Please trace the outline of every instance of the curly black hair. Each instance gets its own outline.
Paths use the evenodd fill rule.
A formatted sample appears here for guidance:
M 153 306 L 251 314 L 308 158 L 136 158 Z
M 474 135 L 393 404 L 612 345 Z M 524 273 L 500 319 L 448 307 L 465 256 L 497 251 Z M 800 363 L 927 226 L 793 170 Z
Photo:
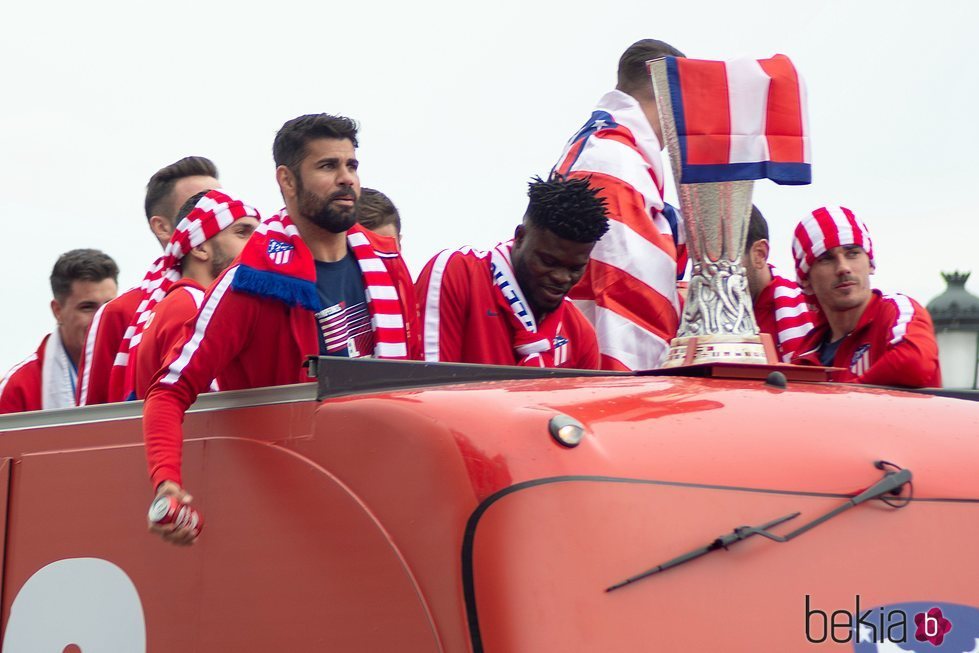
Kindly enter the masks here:
M 598 241 L 609 229 L 605 198 L 599 196 L 599 192 L 604 189 L 591 186 L 589 178 L 566 178 L 559 175 L 554 175 L 546 181 L 536 176 L 528 184 L 529 203 L 525 215 L 525 220 L 536 226 L 548 229 L 561 238 L 581 243 L 590 243 Z

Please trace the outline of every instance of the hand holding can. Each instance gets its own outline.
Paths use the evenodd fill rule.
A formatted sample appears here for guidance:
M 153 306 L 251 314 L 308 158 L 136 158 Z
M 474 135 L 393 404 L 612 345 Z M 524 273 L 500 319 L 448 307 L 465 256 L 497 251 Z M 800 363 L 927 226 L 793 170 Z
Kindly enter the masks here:
M 166 541 L 179 545 L 188 545 L 193 543 L 199 535 L 203 527 L 203 519 L 199 511 L 191 505 L 192 498 L 185 490 L 175 483 L 167 481 L 161 484 L 157 491 L 157 495 L 151 504 L 148 514 L 149 531 L 159 534 Z

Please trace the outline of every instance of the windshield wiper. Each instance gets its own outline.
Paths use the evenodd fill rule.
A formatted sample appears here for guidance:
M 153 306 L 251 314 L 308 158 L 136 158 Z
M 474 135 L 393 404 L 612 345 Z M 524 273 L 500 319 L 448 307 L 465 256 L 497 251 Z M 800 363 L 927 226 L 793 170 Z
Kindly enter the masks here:
M 743 526 L 735 528 L 732 532 L 718 537 L 706 545 L 683 554 L 645 571 L 606 588 L 605 592 L 610 592 L 663 571 L 696 559 L 713 551 L 724 549 L 753 535 L 760 535 L 776 542 L 782 543 L 787 542 L 849 509 L 867 501 L 890 494 L 897 495 L 905 484 L 910 483 L 912 476 L 910 470 L 900 468 L 899 472 L 887 471 L 884 477 L 861 493 L 849 499 L 845 503 L 783 536 L 768 532 L 770 528 L 793 519 L 802 513 L 797 512 L 782 516 L 759 526 Z M 881 469 L 890 463 L 879 462 L 874 465 Z M 902 507 L 908 503 L 898 505 L 888 502 L 892 507 Z

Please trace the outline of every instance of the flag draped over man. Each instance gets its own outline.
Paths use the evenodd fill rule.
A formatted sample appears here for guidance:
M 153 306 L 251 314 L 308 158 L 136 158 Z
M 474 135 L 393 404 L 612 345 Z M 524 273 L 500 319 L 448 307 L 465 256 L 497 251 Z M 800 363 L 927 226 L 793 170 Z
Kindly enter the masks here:
M 637 100 L 625 92 L 614 90 L 602 97 L 589 120 L 569 142 L 553 172 L 570 177 L 588 178 L 606 200 L 610 229 L 594 247 L 587 272 L 568 296 L 596 328 L 603 369 L 651 369 L 659 366 L 678 327 L 680 307 L 676 289 L 678 249 L 668 217 L 664 214 L 662 162 L 660 156 L 661 144 Z

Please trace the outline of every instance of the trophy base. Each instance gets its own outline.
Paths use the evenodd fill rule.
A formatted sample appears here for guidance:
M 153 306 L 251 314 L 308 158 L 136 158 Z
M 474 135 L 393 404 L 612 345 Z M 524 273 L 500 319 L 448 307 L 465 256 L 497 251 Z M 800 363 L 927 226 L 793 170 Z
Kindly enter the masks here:
M 713 363 L 779 364 L 779 362 L 771 336 L 767 334 L 757 335 L 713 335 L 678 337 L 672 340 L 664 368 Z

